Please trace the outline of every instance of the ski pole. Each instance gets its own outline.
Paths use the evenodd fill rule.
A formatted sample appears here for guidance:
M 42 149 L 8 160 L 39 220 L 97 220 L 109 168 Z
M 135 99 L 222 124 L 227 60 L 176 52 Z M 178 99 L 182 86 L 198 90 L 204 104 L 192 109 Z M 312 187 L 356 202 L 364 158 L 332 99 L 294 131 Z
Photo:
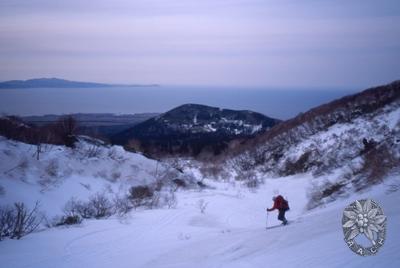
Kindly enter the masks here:
M 269 213 L 267 210 L 267 214 L 266 225 L 266 230 L 268 227 L 268 221 Z

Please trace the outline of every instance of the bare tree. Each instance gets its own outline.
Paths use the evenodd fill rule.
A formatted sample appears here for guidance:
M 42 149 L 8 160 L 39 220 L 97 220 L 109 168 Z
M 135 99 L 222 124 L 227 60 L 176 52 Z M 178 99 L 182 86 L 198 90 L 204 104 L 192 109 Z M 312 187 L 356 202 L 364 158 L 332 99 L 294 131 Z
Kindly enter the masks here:
M 36 148 L 35 155 L 36 153 L 36 158 L 39 162 L 40 158 L 40 155 L 42 151 L 42 144 L 39 140 L 36 144 Z
M 159 206 L 160 198 L 160 192 L 154 192 L 148 203 L 148 208 L 153 209 L 158 207 Z
M 92 210 L 94 214 L 93 216 L 97 219 L 111 216 L 112 214 L 112 204 L 107 198 L 104 194 L 98 193 L 89 199 L 89 206 Z
M 14 207 L 4 207 L 0 208 L 0 227 L 1 237 L 9 237 L 13 239 L 19 239 L 24 236 L 33 232 L 39 227 L 42 222 L 44 218 L 38 211 L 39 207 L 39 202 L 36 202 L 34 207 L 30 211 L 23 202 L 14 203 Z
M 40 155 L 46 150 L 49 145 L 47 145 L 51 143 L 55 140 L 54 139 L 53 135 L 49 128 L 44 127 L 42 128 L 32 129 L 31 132 L 31 138 L 36 148 L 35 151 L 34 155 L 38 161 L 39 159 L 40 161 Z
M 61 118 L 58 120 L 54 127 L 57 134 L 61 141 L 65 146 L 73 148 L 75 143 L 77 140 L 75 136 L 77 132 L 78 128 L 78 124 L 76 120 L 70 115 Z
M 55 223 L 49 226 L 71 225 L 75 224 L 79 224 L 82 222 L 82 218 L 80 214 L 80 210 L 79 210 L 81 203 L 73 197 L 65 204 L 63 209 L 64 215 L 55 219 Z
M 74 217 L 77 215 L 85 219 L 92 218 L 94 214 L 92 207 L 91 207 L 87 201 L 85 204 L 85 202 L 78 200 L 77 199 L 73 197 L 64 205 L 63 211 L 66 217 L 70 217 L 68 216 Z
M 3 206 L 1 207 L 0 208 L 0 241 L 7 237 L 11 236 L 15 220 L 15 214 L 12 206 Z
M 13 235 L 10 237 L 20 239 L 21 237 L 26 235 L 36 230 L 42 222 L 43 218 L 37 215 L 38 214 L 39 202 L 36 202 L 34 207 L 33 209 L 29 211 L 26 207 L 24 203 L 15 203 L 16 215 L 16 221 L 14 226 Z
M 135 186 L 130 188 L 129 193 L 129 198 L 132 202 L 132 203 L 135 209 L 136 208 L 140 206 L 148 204 L 151 200 L 154 194 L 154 191 L 148 186 Z
M 85 155 L 85 157 L 90 158 L 98 157 L 100 156 L 102 151 L 99 143 L 91 143 L 86 150 Z
M 117 195 L 116 195 L 113 200 L 114 211 L 119 217 L 123 216 L 132 210 L 133 206 L 131 201 L 125 196 L 121 197 Z
M 80 208 L 79 210 L 80 203 L 76 198 L 72 197 L 64 206 L 63 211 L 66 216 L 73 216 L 80 215 Z
M 76 205 L 77 205 L 77 209 L 80 216 L 81 215 L 82 218 L 87 219 L 92 218 L 94 214 L 93 208 L 90 206 L 88 202 L 86 202 L 78 201 Z
M 175 192 L 172 190 L 165 195 L 164 196 L 164 203 L 167 205 L 168 209 L 175 208 L 176 208 L 177 204 L 177 200 Z

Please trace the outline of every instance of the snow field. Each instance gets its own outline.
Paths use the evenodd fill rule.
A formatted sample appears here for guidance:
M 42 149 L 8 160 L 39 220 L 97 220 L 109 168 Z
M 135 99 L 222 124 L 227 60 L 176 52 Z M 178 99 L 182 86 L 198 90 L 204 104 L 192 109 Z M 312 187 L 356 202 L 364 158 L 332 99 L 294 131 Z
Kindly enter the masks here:
M 178 208 L 169 210 L 161 209 L 132 212 L 126 219 L 111 218 L 104 220 L 87 220 L 81 226 L 55 228 L 32 234 L 19 241 L 7 240 L 0 243 L 0 258 L 4 267 L 159 267 L 296 267 L 301 266 L 308 267 L 398 267 L 400 263 L 398 253 L 400 249 L 399 231 L 400 209 L 397 205 L 400 200 L 398 192 L 386 193 L 387 186 L 382 185 L 360 194 L 356 194 L 346 200 L 341 200 L 310 212 L 305 212 L 306 192 L 310 179 L 309 174 L 276 179 L 269 179 L 255 192 L 251 192 L 246 188 L 208 181 L 215 189 L 200 191 L 183 191 L 178 193 Z M 349 250 L 343 239 L 341 220 L 343 208 L 355 198 L 373 197 L 383 208 L 388 218 L 387 241 L 376 257 L 359 257 Z M 291 225 L 265 230 L 266 215 L 265 208 L 272 205 L 271 197 L 278 192 L 289 199 L 291 210 L 287 214 L 287 218 L 294 221 Z M 269 214 L 269 226 L 278 225 L 277 212 Z M 208 204 L 203 214 L 198 208 L 199 199 Z M 388 181 L 400 182 L 394 178 Z

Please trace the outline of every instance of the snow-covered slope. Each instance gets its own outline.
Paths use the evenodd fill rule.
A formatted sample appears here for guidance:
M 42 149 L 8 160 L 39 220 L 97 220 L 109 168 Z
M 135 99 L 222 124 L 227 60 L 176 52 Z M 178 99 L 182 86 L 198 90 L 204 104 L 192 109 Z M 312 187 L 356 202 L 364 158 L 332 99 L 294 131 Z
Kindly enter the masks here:
M 400 172 L 400 82 L 395 82 L 386 86 L 370 89 L 353 96 L 349 96 L 311 110 L 302 115 L 282 123 L 255 139 L 248 142 L 242 151 L 236 149 L 236 154 L 224 160 L 225 173 L 234 170 L 235 176 L 243 179 L 252 178 L 253 174 L 267 174 L 278 177 L 296 174 L 309 173 L 321 178 L 315 192 L 324 192 L 315 198 L 317 202 L 309 207 L 321 204 L 324 198 L 332 200 L 331 194 L 346 194 L 366 188 L 372 185 L 381 183 L 385 175 Z
M 116 196 L 122 196 L 127 194 L 130 187 L 140 185 L 148 185 L 153 183 L 157 180 L 171 180 L 176 178 L 191 179 L 166 164 L 150 159 L 138 154 L 128 152 L 119 146 L 103 146 L 97 141 L 82 137 L 74 150 L 65 146 L 43 145 L 37 160 L 37 146 L 9 140 L 0 136 L 0 186 L 3 190 L 0 199 L 2 205 L 17 202 L 23 202 L 28 205 L 33 205 L 36 201 L 40 201 L 40 209 L 50 218 L 61 213 L 66 202 L 73 197 L 84 200 L 98 193 L 105 194 L 110 200 Z
M 127 145 L 144 152 L 155 155 L 166 155 L 170 154 L 177 155 L 195 156 L 202 152 L 203 150 L 217 154 L 223 150 L 228 142 L 234 139 L 251 137 L 268 129 L 280 122 L 280 120 L 268 117 L 262 114 L 245 110 L 231 110 L 197 104 L 184 104 L 158 116 L 150 119 L 120 133 L 115 135 L 112 139 L 114 143 L 118 144 Z
M 400 233 L 398 226 L 400 219 L 400 208 L 396 205 L 400 200 L 399 192 L 387 193 L 388 186 L 380 185 L 367 192 L 310 212 L 305 212 L 306 192 L 311 175 L 304 175 L 275 179 L 266 179 L 265 183 L 257 192 L 249 192 L 248 188 L 206 181 L 217 189 L 212 190 L 180 192 L 178 196 L 178 208 L 170 210 L 151 210 L 135 212 L 122 221 L 115 219 L 84 221 L 83 226 L 67 228 L 55 228 L 30 235 L 19 241 L 7 240 L 0 243 L 0 258 L 4 267 L 41 267 L 106 267 L 212 267 L 300 267 L 353 267 L 399 267 Z M 388 235 L 384 246 L 375 257 L 360 257 L 350 251 L 343 239 L 341 223 L 342 212 L 345 206 L 356 198 L 371 197 L 380 203 L 388 219 Z M 278 191 L 289 199 L 291 209 L 286 216 L 293 221 L 289 226 L 280 227 L 276 218 L 276 213 L 270 213 L 267 225 L 277 227 L 266 230 L 266 207 L 271 205 L 270 197 Z M 208 203 L 205 213 L 201 213 L 198 207 L 199 200 Z M 392 177 L 387 182 L 398 186 L 400 182 Z

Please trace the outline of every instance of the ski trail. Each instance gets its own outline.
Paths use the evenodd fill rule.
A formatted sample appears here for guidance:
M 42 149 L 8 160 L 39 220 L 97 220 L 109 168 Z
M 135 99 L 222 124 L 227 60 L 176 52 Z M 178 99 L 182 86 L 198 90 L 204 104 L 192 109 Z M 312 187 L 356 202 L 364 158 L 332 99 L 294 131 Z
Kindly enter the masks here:
M 387 242 L 379 255 L 372 258 L 370 265 L 361 258 L 355 258 L 343 240 L 341 221 L 343 210 L 343 202 L 326 208 L 304 213 L 302 209 L 304 204 L 304 195 L 298 193 L 292 204 L 288 219 L 293 222 L 285 227 L 265 230 L 265 196 L 269 196 L 270 187 L 262 187 L 255 193 L 248 194 L 244 200 L 228 193 L 222 195 L 217 192 L 178 192 L 179 203 L 176 209 L 139 210 L 132 213 L 129 221 L 122 225 L 115 217 L 104 220 L 92 220 L 85 222 L 84 227 L 59 228 L 34 234 L 19 241 L 2 241 L 0 245 L 0 258 L 7 263 L 7 267 L 58 268 L 85 267 L 107 268 L 114 266 L 121 268 L 200 268 L 207 267 L 230 268 L 265 267 L 296 267 L 300 264 L 310 267 L 334 267 L 345 266 L 352 260 L 352 266 L 361 268 L 378 266 L 385 259 L 388 267 L 398 267 L 394 258 L 399 248 L 395 238 L 399 233 L 395 223 L 400 221 L 400 209 L 392 204 L 399 201 L 398 194 L 388 197 L 379 195 L 377 199 L 385 208 L 385 212 L 390 217 Z M 210 204 L 203 214 L 196 205 L 201 198 Z M 298 192 L 298 181 L 285 180 L 291 186 L 292 192 L 286 191 L 294 197 L 294 191 Z M 276 213 L 269 215 L 269 224 L 279 224 Z M 233 188 L 231 193 L 237 192 Z M 21 258 L 21 251 L 25 257 Z M 295 254 L 302 251 L 301 255 Z M 343 255 L 345 260 L 341 261 Z
M 66 257 L 66 261 L 67 260 L 73 255 L 71 251 L 72 245 L 84 239 L 91 238 L 89 237 L 95 236 L 99 234 L 104 234 L 109 231 L 113 231 L 124 228 L 122 227 L 116 227 L 111 228 L 108 228 L 95 231 L 84 234 L 73 239 L 69 241 L 64 245 L 63 249 L 65 253 Z

